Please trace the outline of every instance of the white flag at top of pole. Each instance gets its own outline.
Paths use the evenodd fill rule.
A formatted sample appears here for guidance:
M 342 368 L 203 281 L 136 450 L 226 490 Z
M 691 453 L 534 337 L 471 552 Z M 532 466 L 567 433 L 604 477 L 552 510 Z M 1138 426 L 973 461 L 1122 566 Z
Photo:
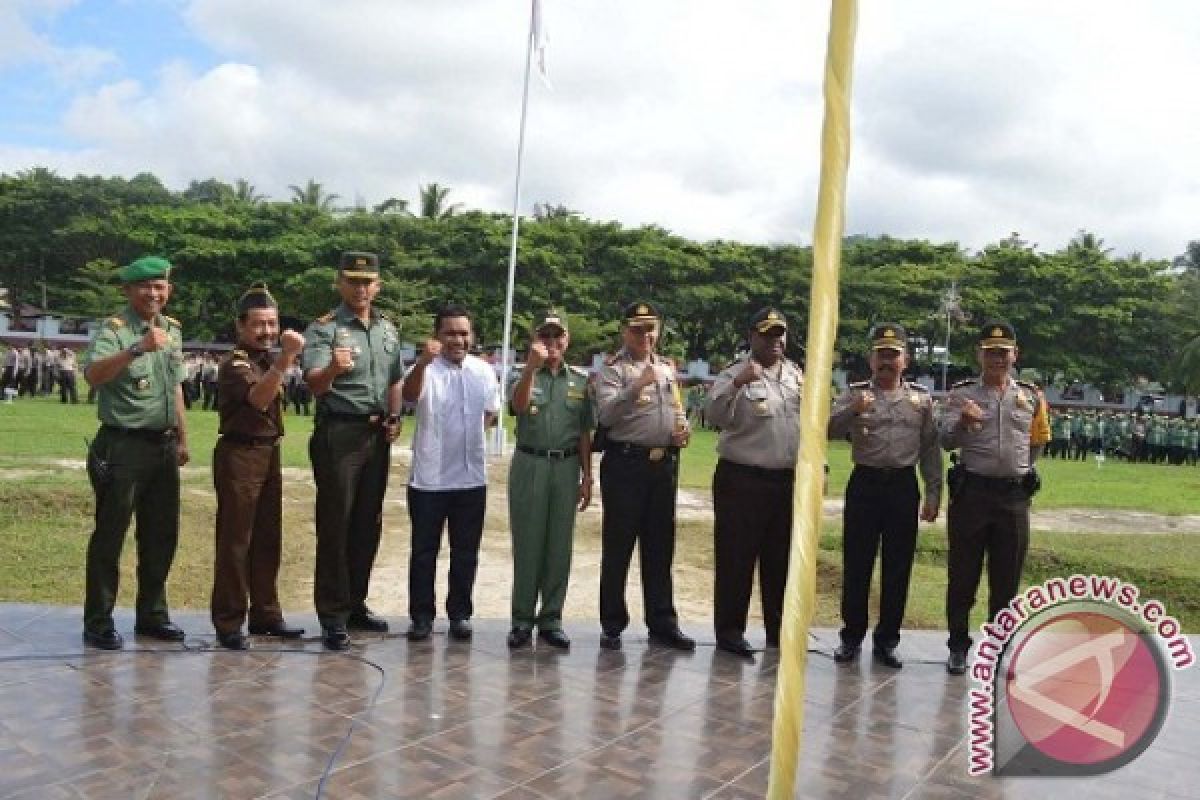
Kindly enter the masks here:
M 532 19 L 532 27 L 533 49 L 536 57 L 537 69 L 543 81 L 549 86 L 550 84 L 546 62 L 546 51 L 549 39 L 541 0 L 533 0 Z

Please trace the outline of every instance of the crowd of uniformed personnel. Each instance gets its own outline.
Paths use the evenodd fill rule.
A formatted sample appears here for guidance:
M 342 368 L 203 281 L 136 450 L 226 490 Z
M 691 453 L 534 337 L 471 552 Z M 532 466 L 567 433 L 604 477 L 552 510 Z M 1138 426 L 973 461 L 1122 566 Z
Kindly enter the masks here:
M 389 624 L 365 605 L 381 530 L 391 448 L 406 402 L 418 410 L 408 497 L 413 536 L 408 639 L 426 640 L 436 614 L 433 567 L 447 529 L 452 556 L 446 610 L 453 639 L 470 639 L 471 600 L 486 501 L 484 437 L 501 407 L 495 371 L 469 353 L 475 340 L 469 311 L 453 305 L 441 310 L 415 364 L 405 370 L 395 324 L 373 306 L 382 281 L 376 254 L 350 251 L 341 257 L 336 286 L 341 302 L 301 333 L 280 330 L 278 307 L 266 286 L 253 284 L 236 307 L 237 345 L 199 383 L 209 384 L 221 424 L 212 467 L 218 501 L 211 619 L 222 647 L 245 650 L 252 634 L 294 639 L 304 632 L 286 622 L 275 590 L 282 546 L 280 445 L 288 388 L 301 381 L 317 403 L 309 450 L 315 481 L 316 555 L 314 601 L 326 649 L 345 650 L 352 630 L 386 633 Z M 517 429 L 508 487 L 513 556 L 511 649 L 539 641 L 557 649 L 571 646 L 560 621 L 569 577 L 575 516 L 593 499 L 592 453 L 598 452 L 603 513 L 599 614 L 602 648 L 619 649 L 630 618 L 624 595 L 633 551 L 638 548 L 645 623 L 652 643 L 686 651 L 696 644 L 679 626 L 672 585 L 679 458 L 700 418 L 720 431 L 714 477 L 714 630 L 717 649 L 745 657 L 757 650 L 744 636 L 755 571 L 759 573 L 767 647 L 779 647 L 791 528 L 803 372 L 784 355 L 790 323 L 777 308 L 758 310 L 746 325 L 747 352 L 719 375 L 708 394 L 685 402 L 674 365 L 656 352 L 663 319 L 655 305 L 638 301 L 623 309 L 620 348 L 594 377 L 563 362 L 570 338 L 566 316 L 550 310 L 536 322 L 524 368 L 508 402 Z M 970 640 L 966 622 L 987 561 L 990 612 L 1005 607 L 1017 590 L 1028 542 L 1030 501 L 1039 484 L 1034 463 L 1054 432 L 1075 429 L 1070 415 L 1049 418 L 1038 387 L 1012 378 L 1018 352 L 1013 326 L 996 320 L 983 325 L 976 348 L 980 377 L 955 385 L 940 412 L 926 389 L 903 378 L 908 361 L 907 333 L 897 323 L 878 323 L 869 333 L 871 380 L 849 385 L 832 406 L 828 435 L 849 439 L 854 467 L 845 495 L 840 664 L 856 659 L 868 627 L 868 594 L 876 556 L 882 553 L 879 619 L 873 634 L 873 658 L 895 670 L 919 521 L 936 521 L 942 500 L 942 450 L 957 452 L 948 475 L 948 672 L 963 674 Z M 170 620 L 165 585 L 179 534 L 179 469 L 189 459 L 184 411 L 187 376 L 180 323 L 162 313 L 171 295 L 170 263 L 152 255 L 134 261 L 118 272 L 129 305 L 97 331 L 82 361 L 87 379 L 98 391 L 99 432 L 89 448 L 88 472 L 96 498 L 96 525 L 88 546 L 84 640 L 91 646 L 115 650 L 124 644 L 113 623 L 120 551 L 130 522 L 136 517 L 137 571 L 136 633 L 178 642 L 185 634 Z M 1108 435 L 1095 421 L 1080 428 L 1085 446 Z
M 1136 463 L 1183 465 L 1196 466 L 1200 457 L 1200 418 L 1187 419 L 1149 412 L 1121 412 L 1063 408 L 1051 409 L 1050 420 L 1052 434 L 1046 456 L 1072 460 L 1085 460 L 1099 456 L 1117 458 Z

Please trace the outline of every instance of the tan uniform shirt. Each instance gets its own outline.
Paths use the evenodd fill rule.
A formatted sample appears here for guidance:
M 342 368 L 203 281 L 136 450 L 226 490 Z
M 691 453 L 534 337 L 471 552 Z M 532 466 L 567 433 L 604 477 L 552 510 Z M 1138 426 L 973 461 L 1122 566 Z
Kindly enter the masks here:
M 283 436 L 282 403 L 282 392 L 277 393 L 263 412 L 249 404 L 248 395 L 253 386 L 261 380 L 274 361 L 268 351 L 249 351 L 242 349 L 235 349 L 221 361 L 218 373 L 218 409 L 220 418 L 219 433 L 257 437 Z
M 803 385 L 803 373 L 797 365 L 786 359 L 780 360 L 774 367 L 764 370 L 764 378 L 739 387 L 734 386 L 734 380 L 747 363 L 745 359 L 736 362 L 719 374 L 709 395 L 707 420 L 720 429 L 717 450 L 720 457 L 743 465 L 774 469 L 790 469 L 796 467 L 800 438 L 799 411 Z
M 604 367 L 595 386 L 598 424 L 608 426 L 609 440 L 647 447 L 659 447 L 668 446 L 676 426 L 687 426 L 673 369 L 660 357 L 653 355 L 646 361 L 636 363 L 624 348 L 614 359 Z M 656 383 L 639 390 L 632 388 L 646 365 L 652 361 L 659 367 L 660 376 Z
M 932 399 L 927 390 L 918 384 L 903 381 L 897 389 L 881 390 L 870 381 L 850 385 L 835 401 L 828 424 L 828 434 L 832 439 L 849 435 L 852 447 L 851 457 L 855 464 L 879 468 L 900 468 L 918 465 L 924 483 L 926 503 L 934 504 L 940 503 L 942 484 L 942 460 Z M 857 414 L 853 407 L 856 397 L 865 390 L 872 393 L 875 401 L 865 413 Z
M 1038 401 L 1035 389 L 1010 379 L 1002 389 L 986 388 L 978 378 L 963 382 L 952 388 L 939 424 L 941 444 L 947 450 L 960 449 L 960 463 L 970 472 L 989 476 L 1013 478 L 1023 476 L 1032 466 L 1030 442 L 1031 427 Z M 979 424 L 959 426 L 961 411 L 956 405 L 955 398 L 971 399 L 982 409 L 983 417 Z

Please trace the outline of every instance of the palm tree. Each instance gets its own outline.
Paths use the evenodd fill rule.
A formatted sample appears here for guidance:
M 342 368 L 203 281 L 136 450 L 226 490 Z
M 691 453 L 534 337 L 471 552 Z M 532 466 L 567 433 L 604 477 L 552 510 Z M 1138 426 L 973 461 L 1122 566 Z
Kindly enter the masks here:
M 332 211 L 336 202 L 339 198 L 339 194 L 327 193 L 323 190 L 322 184 L 310 178 L 303 187 L 295 185 L 289 185 L 289 190 L 293 193 L 292 202 L 296 204 L 314 207 L 324 211 Z
M 400 198 L 390 197 L 373 207 L 373 212 L 377 214 L 395 213 L 403 215 L 410 215 L 408 208 L 408 201 Z
M 1187 394 L 1195 394 L 1200 393 L 1200 334 L 1188 343 L 1180 350 L 1175 371 L 1177 380 Z
M 255 205 L 266 199 L 265 195 L 258 193 L 255 186 L 244 179 L 239 178 L 235 183 L 234 188 L 234 197 L 235 201 L 251 205 Z
M 449 187 L 444 187 L 435 182 L 419 187 L 420 216 L 424 218 L 437 219 L 443 219 L 454 215 L 461 206 L 459 203 L 448 205 L 444 202 L 451 190 Z

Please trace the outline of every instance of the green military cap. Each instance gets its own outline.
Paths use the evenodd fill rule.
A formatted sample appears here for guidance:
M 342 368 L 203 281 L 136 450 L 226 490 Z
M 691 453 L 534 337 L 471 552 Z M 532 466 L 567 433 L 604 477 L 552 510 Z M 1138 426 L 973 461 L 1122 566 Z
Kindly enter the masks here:
M 240 297 L 237 306 L 237 312 L 240 317 L 250 310 L 260 308 L 278 308 L 277 304 L 264 282 L 259 281 L 252 284 Z
M 534 329 L 538 334 L 549 328 L 558 328 L 560 333 L 564 333 L 568 331 L 566 318 L 557 311 L 553 309 L 549 309 L 536 324 Z
M 172 266 L 168 260 L 159 256 L 144 256 L 123 267 L 118 271 L 118 278 L 122 284 L 134 283 L 148 280 L 169 278 Z
M 350 278 L 356 278 L 375 279 L 379 278 L 379 257 L 375 253 L 355 251 L 342 252 L 339 263 L 339 271 L 341 275 Z
M 753 314 L 749 321 L 749 328 L 760 333 L 766 333 L 772 330 L 781 329 L 785 332 L 787 331 L 787 322 L 785 316 L 779 311 L 770 307 L 761 309 Z
M 640 325 L 657 324 L 660 319 L 659 311 L 650 303 L 640 301 L 629 304 L 623 311 L 623 320 L 628 325 Z
M 1016 337 L 1014 328 L 1008 322 L 1000 320 L 994 320 L 986 323 L 981 327 L 978 340 L 979 347 L 986 349 L 996 348 L 1001 349 L 1016 349 Z
M 877 324 L 870 330 L 871 350 L 886 349 L 900 351 L 905 351 L 907 347 L 907 333 L 904 327 L 895 323 L 886 322 Z

